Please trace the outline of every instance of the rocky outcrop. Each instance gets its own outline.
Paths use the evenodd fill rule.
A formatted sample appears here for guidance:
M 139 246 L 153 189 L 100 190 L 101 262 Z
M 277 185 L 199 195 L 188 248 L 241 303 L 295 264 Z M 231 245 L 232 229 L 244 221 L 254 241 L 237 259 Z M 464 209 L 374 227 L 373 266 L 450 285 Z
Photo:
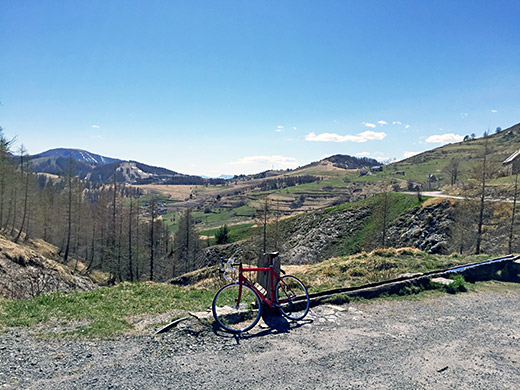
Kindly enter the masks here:
M 448 200 L 443 200 L 436 202 L 432 202 L 423 206 L 418 207 L 411 211 L 406 213 L 392 223 L 388 230 L 388 237 L 391 245 L 397 247 L 413 247 L 428 253 L 437 254 L 447 254 L 449 250 L 451 231 L 451 227 L 453 223 L 453 217 L 455 208 L 452 202 Z
M 284 263 L 293 264 L 302 264 L 315 263 L 337 255 L 340 253 L 347 251 L 347 242 L 360 230 L 371 214 L 370 208 L 366 207 L 326 212 L 322 212 L 299 216 L 291 220 L 285 227 L 283 234 L 281 250 L 280 250 Z

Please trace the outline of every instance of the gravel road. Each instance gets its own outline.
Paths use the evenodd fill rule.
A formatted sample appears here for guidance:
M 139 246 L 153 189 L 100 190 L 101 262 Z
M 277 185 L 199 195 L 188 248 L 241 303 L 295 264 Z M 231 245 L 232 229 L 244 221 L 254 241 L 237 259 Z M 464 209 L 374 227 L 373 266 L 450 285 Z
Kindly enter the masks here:
M 196 320 L 185 321 L 177 329 L 162 335 L 130 335 L 107 341 L 83 341 L 73 340 L 43 341 L 36 338 L 27 330 L 16 330 L 0 335 L 0 389 L 193 389 L 204 388 L 231 389 L 235 388 L 258 389 L 270 388 L 305 389 L 325 388 L 330 389 L 514 389 L 520 382 L 520 285 L 497 284 L 478 288 L 476 293 L 422 297 L 411 300 L 379 300 L 367 303 L 356 303 L 342 306 L 322 305 L 313 309 L 308 321 L 290 324 L 278 318 L 273 318 L 240 338 L 219 332 Z

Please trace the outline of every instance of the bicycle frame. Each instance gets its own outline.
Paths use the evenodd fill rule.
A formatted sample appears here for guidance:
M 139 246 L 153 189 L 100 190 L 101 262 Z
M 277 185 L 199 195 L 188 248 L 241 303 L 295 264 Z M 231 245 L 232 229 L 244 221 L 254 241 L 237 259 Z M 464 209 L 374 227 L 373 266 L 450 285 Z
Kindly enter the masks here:
M 295 321 L 303 319 L 309 311 L 310 301 L 307 289 L 299 279 L 290 275 L 281 276 L 276 273 L 273 265 L 261 267 L 244 267 L 241 262 L 235 262 L 231 257 L 225 264 L 221 258 L 223 276 L 229 283 L 219 289 L 213 300 L 212 309 L 214 318 L 224 330 L 234 333 L 238 333 L 250 330 L 259 320 L 263 310 L 267 308 L 276 308 L 282 315 L 290 320 Z M 246 277 L 245 272 L 265 272 L 269 277 L 264 286 L 260 286 L 251 276 Z M 235 279 L 225 274 L 229 271 L 238 272 L 238 278 Z
M 240 302 L 242 290 L 242 286 L 245 284 L 258 294 L 259 298 L 264 302 L 271 308 L 277 307 L 278 302 L 276 300 L 274 288 L 275 284 L 275 279 L 283 284 L 282 278 L 275 272 L 273 266 L 265 267 L 248 268 L 244 268 L 241 263 L 239 263 L 239 276 L 238 280 L 239 286 L 239 291 L 238 302 Z M 250 281 L 242 274 L 245 272 L 263 272 L 261 271 L 269 272 L 270 286 L 270 291 L 271 300 L 263 293 Z M 284 300 L 282 303 L 286 301 Z

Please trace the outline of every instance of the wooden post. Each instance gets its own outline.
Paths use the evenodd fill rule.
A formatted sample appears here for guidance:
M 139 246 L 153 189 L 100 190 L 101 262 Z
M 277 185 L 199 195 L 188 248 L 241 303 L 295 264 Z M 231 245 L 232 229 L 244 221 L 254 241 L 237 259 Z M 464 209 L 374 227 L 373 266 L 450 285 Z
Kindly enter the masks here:
M 258 267 L 268 267 L 274 264 L 274 272 L 280 276 L 280 260 L 278 256 L 279 252 L 273 252 L 271 253 L 265 253 L 259 257 L 257 264 Z M 272 299 L 270 292 L 270 283 L 269 272 L 263 271 L 257 273 L 257 281 L 267 292 L 267 298 Z

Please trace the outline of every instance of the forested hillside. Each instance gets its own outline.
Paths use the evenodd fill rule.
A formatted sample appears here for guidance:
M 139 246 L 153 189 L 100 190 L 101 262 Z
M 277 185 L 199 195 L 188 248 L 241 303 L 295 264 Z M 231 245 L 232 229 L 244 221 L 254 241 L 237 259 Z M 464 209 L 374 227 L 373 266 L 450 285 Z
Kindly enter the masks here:
M 64 264 L 73 258 L 81 260 L 85 265 L 85 272 L 99 270 L 107 273 L 109 282 L 128 280 L 162 280 L 197 267 L 197 258 L 176 249 L 160 215 L 161 203 L 156 196 L 142 197 L 142 190 L 119 183 L 115 174 L 111 184 L 107 185 L 81 180 L 75 175 L 75 163 L 68 158 L 66 174 L 59 177 L 37 174 L 32 171 L 28 157 L 23 152 L 15 160 L 10 150 L 13 141 L 6 139 L 0 129 L 0 233 L 17 243 L 26 242 L 33 238 L 40 238 L 55 245 L 59 249 L 57 254 Z M 194 234 L 192 224 L 188 221 L 186 229 L 195 237 L 189 248 L 198 242 L 198 237 Z M 183 218 L 191 221 L 189 209 Z

